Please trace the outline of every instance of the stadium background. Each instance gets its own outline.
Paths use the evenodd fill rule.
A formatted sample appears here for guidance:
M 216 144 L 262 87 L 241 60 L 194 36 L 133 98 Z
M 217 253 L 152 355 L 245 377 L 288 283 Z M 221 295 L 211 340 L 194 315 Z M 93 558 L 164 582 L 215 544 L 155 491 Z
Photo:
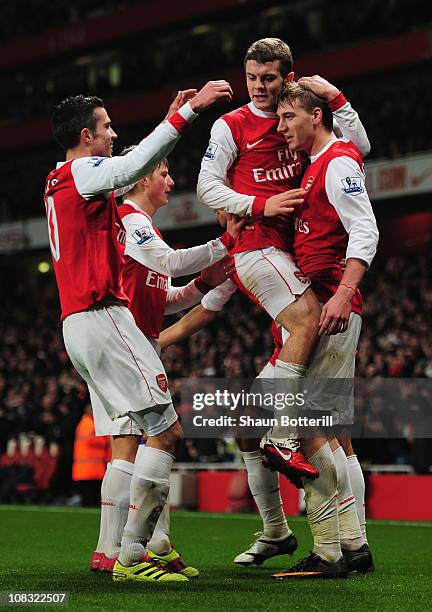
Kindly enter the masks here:
M 119 136 L 116 151 L 146 135 L 159 122 L 176 90 L 201 85 L 210 78 L 227 78 L 235 90 L 233 103 L 205 114 L 170 155 L 171 172 L 176 182 L 176 195 L 155 220 L 169 244 L 190 247 L 220 234 L 211 213 L 197 203 L 194 191 L 200 160 L 207 144 L 211 124 L 218 115 L 247 101 L 241 60 L 250 43 L 263 36 L 279 36 L 293 48 L 296 75 L 321 74 L 342 89 L 362 118 L 373 148 L 366 162 L 369 190 L 381 232 L 380 250 L 363 287 L 367 305 L 358 355 L 358 377 L 432 377 L 432 342 L 431 323 L 432 159 L 430 121 L 432 98 L 432 17 L 428 1 L 365 0 L 360 7 L 357 3 L 317 0 L 278 2 L 217 0 L 207 3 L 191 0 L 187 3 L 83 0 L 72 2 L 4 1 L 0 32 L 0 67 L 3 95 L 0 104 L 1 141 L 0 246 L 1 319 L 0 350 L 0 501 L 77 503 L 71 472 L 74 433 L 88 400 L 86 389 L 70 365 L 62 343 L 57 292 L 52 273 L 42 195 L 45 176 L 63 155 L 53 142 L 48 118 L 54 103 L 78 91 L 103 97 Z M 402 428 L 387 439 L 389 424 L 378 402 L 364 430 L 376 436 L 356 444 L 363 466 L 370 472 L 369 489 L 375 493 L 369 515 L 384 518 L 432 519 L 431 445 Z M 175 401 L 179 378 L 191 376 L 252 377 L 265 363 L 272 351 L 268 317 L 237 294 L 217 321 L 190 339 L 165 351 L 164 360 Z M 242 480 L 234 444 L 228 440 L 185 440 L 178 454 L 183 467 L 176 475 L 176 505 L 221 511 L 250 508 L 248 500 L 238 495 Z M 426 508 L 402 507 L 397 501 L 400 490 L 416 492 L 421 483 Z M 35 484 L 38 460 L 33 453 L 42 440 L 54 460 L 44 468 L 45 479 Z M 288 511 L 299 512 L 297 495 L 291 487 L 284 493 Z

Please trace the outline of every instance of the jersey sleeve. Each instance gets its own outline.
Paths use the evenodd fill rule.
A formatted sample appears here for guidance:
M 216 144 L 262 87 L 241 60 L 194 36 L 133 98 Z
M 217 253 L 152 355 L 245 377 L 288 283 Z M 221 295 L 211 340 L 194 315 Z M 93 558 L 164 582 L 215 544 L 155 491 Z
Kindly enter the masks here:
M 71 169 L 77 190 L 84 198 L 88 199 L 100 193 L 108 194 L 113 190 L 132 184 L 150 172 L 174 147 L 183 132 L 197 115 L 191 109 L 188 102 L 169 119 L 158 125 L 153 132 L 145 138 L 131 151 L 127 155 L 112 157 L 81 157 L 72 162 Z
M 255 199 L 254 195 L 239 194 L 230 187 L 227 175 L 229 169 L 237 157 L 238 151 L 228 124 L 222 119 L 218 119 L 212 127 L 210 141 L 202 161 L 197 186 L 197 197 L 202 203 L 215 210 L 220 209 L 242 216 L 252 214 L 252 207 Z
M 358 114 L 351 105 L 345 98 L 341 92 L 336 98 L 329 103 L 329 106 L 332 111 L 334 119 L 333 129 L 337 136 L 346 138 L 352 142 L 359 150 L 364 158 L 369 153 L 371 148 L 366 131 L 360 119 Z
M 167 303 L 165 311 L 167 315 L 176 313 L 193 306 L 199 303 L 202 299 L 203 295 L 196 286 L 195 279 L 185 285 L 180 287 L 172 287 L 170 280 L 169 283 L 167 298 Z
M 357 162 L 349 156 L 340 156 L 331 160 L 326 171 L 325 186 L 329 201 L 334 207 L 349 237 L 347 247 L 346 258 L 357 258 L 364 261 L 369 267 L 375 255 L 379 236 L 376 221 L 365 186 L 365 175 Z
M 196 273 L 218 261 L 227 255 L 228 251 L 220 239 L 212 240 L 203 245 L 185 249 L 173 249 L 157 234 L 148 218 L 140 213 L 132 213 L 124 216 L 122 220 L 126 233 L 125 253 L 150 269 L 167 276 L 176 277 Z
M 231 279 L 227 279 L 225 282 L 218 286 L 213 289 L 204 296 L 201 301 L 202 306 L 207 310 L 218 312 L 222 310 L 224 306 L 235 292 L 237 290 L 237 286 L 235 284 Z

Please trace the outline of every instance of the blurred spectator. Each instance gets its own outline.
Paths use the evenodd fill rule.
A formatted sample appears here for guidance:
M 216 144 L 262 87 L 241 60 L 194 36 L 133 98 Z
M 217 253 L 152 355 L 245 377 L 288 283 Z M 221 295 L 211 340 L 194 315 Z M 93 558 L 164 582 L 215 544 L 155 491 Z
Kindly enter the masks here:
M 81 505 L 85 507 L 96 506 L 100 504 L 101 483 L 105 475 L 107 463 L 110 461 L 111 455 L 110 441 L 109 436 L 100 436 L 96 437 L 93 417 L 90 403 L 88 404 L 76 429 L 73 454 L 72 477 L 75 489 L 81 498 Z

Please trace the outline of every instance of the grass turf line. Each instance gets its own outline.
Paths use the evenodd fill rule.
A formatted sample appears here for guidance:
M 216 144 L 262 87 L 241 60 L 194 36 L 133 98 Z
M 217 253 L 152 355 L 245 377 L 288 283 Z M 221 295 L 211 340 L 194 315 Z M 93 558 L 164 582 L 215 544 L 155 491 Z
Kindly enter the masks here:
M 292 527 L 300 543 L 299 550 L 293 558 L 286 556 L 273 559 L 261 567 L 243 568 L 234 565 L 231 560 L 252 541 L 254 532 L 260 529 L 260 520 L 252 515 L 210 515 L 178 512 L 172 514 L 172 539 L 187 561 L 201 570 L 201 577 L 186 584 L 170 586 L 129 583 L 113 583 L 110 576 L 88 571 L 88 564 L 98 533 L 98 512 L 74 510 L 52 512 L 50 508 L 0 507 L 2 553 L 0 565 L 0 591 L 68 591 L 70 595 L 68 610 L 134 611 L 138 609 L 160 612 L 173 609 L 177 612 L 213 612 L 219 608 L 227 612 L 252 608 L 304 612 L 324 609 L 333 611 L 430 610 L 432 573 L 429 552 L 432 546 L 432 530 L 419 525 L 371 523 L 368 533 L 377 568 L 375 574 L 335 581 L 276 581 L 270 577 L 275 571 L 287 568 L 294 561 L 308 554 L 312 543 L 305 519 L 293 519 Z M 36 608 L 53 610 L 53 606 Z

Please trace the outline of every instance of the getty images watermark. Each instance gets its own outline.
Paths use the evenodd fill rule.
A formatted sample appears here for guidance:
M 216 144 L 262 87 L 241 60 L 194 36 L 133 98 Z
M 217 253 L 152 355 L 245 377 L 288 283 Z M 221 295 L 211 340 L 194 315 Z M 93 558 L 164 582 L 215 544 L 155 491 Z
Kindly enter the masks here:
M 318 432 L 328 436 L 330 428 L 349 427 L 354 438 L 405 438 L 408 431 L 411 439 L 432 439 L 432 379 L 318 379 L 306 377 L 301 379 L 220 379 L 200 378 L 182 379 L 175 400 L 185 437 L 214 438 L 229 436 L 242 437 L 260 437 L 272 427 L 278 426 L 297 429 L 301 437 L 312 437 Z
M 333 427 L 333 415 L 326 415 L 321 417 L 295 416 L 282 413 L 290 409 L 305 408 L 307 391 L 292 393 L 257 392 L 242 390 L 238 392 L 232 392 L 227 389 L 222 390 L 217 389 L 212 392 L 196 392 L 192 394 L 192 407 L 194 411 L 201 411 L 213 408 L 234 412 L 243 411 L 247 408 L 258 407 L 280 411 L 276 417 L 256 416 L 249 413 L 236 416 L 224 414 L 216 416 L 193 415 L 192 421 L 193 427 L 255 428 L 279 426 L 286 427 Z

